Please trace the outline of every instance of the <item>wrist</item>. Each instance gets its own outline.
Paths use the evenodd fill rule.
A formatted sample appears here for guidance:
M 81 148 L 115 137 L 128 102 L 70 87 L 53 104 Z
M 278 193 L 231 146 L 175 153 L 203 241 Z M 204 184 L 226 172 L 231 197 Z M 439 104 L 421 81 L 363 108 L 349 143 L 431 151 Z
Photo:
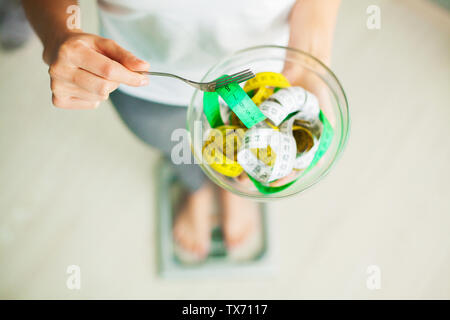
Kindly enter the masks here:
M 53 62 L 61 45 L 69 38 L 73 35 L 83 33 L 82 29 L 76 29 L 70 30 L 69 29 L 59 32 L 55 35 L 51 35 L 45 39 L 42 39 L 43 47 L 44 47 L 43 52 L 43 59 L 45 63 L 50 64 Z
M 333 36 L 340 0 L 301 0 L 296 2 L 291 12 L 290 19 L 290 35 L 289 46 L 299 49 L 308 53 L 319 59 L 327 65 L 330 63 Z

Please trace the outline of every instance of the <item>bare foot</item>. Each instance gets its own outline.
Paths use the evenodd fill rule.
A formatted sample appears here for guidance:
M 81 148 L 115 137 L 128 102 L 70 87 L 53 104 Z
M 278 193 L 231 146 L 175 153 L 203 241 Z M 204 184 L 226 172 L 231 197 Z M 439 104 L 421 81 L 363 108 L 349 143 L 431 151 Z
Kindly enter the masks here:
M 188 196 L 185 202 L 181 207 L 175 219 L 173 230 L 174 239 L 181 248 L 185 251 L 199 259 L 205 258 L 208 255 L 210 247 L 211 233 L 210 216 L 213 209 L 213 192 L 212 187 L 208 184 L 204 184 L 200 189 Z
M 257 202 L 241 197 L 222 189 L 220 190 L 222 209 L 223 207 L 223 229 L 226 245 L 230 249 L 235 248 L 244 243 L 251 237 L 253 233 L 257 231 L 260 226 L 260 218 L 259 206 Z

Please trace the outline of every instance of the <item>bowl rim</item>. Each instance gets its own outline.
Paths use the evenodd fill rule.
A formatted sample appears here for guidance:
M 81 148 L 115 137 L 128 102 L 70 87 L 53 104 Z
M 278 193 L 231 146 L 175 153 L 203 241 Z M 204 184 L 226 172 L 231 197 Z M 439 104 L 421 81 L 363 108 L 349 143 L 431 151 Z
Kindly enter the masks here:
M 241 191 L 232 189 L 227 185 L 224 186 L 226 190 L 238 195 L 255 200 L 271 200 L 280 199 L 300 194 L 315 185 L 325 177 L 340 158 L 347 144 L 350 131 L 351 122 L 348 99 L 344 89 L 341 83 L 335 74 L 326 64 L 316 57 L 309 53 L 299 49 L 280 45 L 258 45 L 238 50 L 228 55 L 221 59 L 215 64 L 209 68 L 200 81 L 205 81 L 206 77 L 218 66 L 232 59 L 234 56 L 251 51 L 262 49 L 280 49 L 286 51 L 291 51 L 306 56 L 316 62 L 331 76 L 337 85 L 343 97 L 343 101 L 346 107 L 340 107 L 339 111 L 341 114 L 341 127 L 343 128 L 337 149 L 339 152 L 335 153 L 332 160 L 328 166 L 318 178 L 306 185 L 300 190 L 289 195 L 277 193 L 262 196 L 248 194 Z M 191 140 L 192 134 L 189 124 L 191 119 L 193 110 L 192 106 L 199 90 L 195 90 L 193 94 L 188 108 L 186 122 L 186 127 L 189 132 L 189 137 Z M 347 124 L 344 128 L 344 118 L 347 118 Z M 196 157 L 195 151 L 192 150 L 194 157 Z M 202 165 L 199 165 L 204 172 L 204 169 Z M 209 176 L 205 171 L 205 174 L 209 177 Z M 191 142 L 191 149 L 193 148 Z

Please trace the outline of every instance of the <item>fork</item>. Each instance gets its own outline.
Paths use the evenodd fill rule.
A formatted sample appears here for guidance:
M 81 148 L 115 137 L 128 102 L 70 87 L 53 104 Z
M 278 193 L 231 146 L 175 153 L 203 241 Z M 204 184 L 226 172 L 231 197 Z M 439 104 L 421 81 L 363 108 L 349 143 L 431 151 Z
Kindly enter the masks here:
M 173 74 L 160 72 L 138 71 L 136 72 L 138 73 L 146 75 L 163 76 L 175 78 L 181 80 L 190 85 L 202 91 L 213 92 L 217 89 L 221 87 L 225 86 L 233 82 L 240 83 L 248 80 L 255 77 L 254 73 L 249 69 L 244 70 L 236 73 L 229 76 L 221 77 L 213 81 L 207 82 L 197 82 L 183 78 L 179 76 Z

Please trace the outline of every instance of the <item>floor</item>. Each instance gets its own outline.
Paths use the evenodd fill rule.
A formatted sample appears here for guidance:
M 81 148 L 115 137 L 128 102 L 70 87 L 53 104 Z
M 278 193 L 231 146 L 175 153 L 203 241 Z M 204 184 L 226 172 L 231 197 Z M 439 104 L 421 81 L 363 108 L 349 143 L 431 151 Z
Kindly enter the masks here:
M 349 97 L 352 125 L 349 143 L 342 158 L 326 179 L 301 195 L 270 204 L 275 223 L 278 260 L 276 273 L 270 277 L 253 277 L 223 276 L 169 280 L 159 278 L 156 272 L 155 174 L 153 170 L 159 154 L 141 143 L 128 132 L 108 102 L 96 111 L 64 111 L 51 107 L 47 69 L 41 61 L 41 47 L 36 38 L 20 51 L 0 53 L 0 298 L 68 298 L 227 299 L 290 298 L 450 298 L 450 145 L 448 141 L 450 134 L 450 14 L 425 0 L 344 0 L 336 32 L 333 66 Z M 366 29 L 366 8 L 373 3 L 381 8 L 381 30 Z M 68 290 L 66 269 L 70 264 L 81 267 L 81 290 Z M 96 31 L 96 12 L 82 8 L 86 31 Z M 378 267 L 381 286 L 377 289 L 367 285 L 372 264 Z M 93 6 L 93 2 L 83 1 L 83 6 Z

